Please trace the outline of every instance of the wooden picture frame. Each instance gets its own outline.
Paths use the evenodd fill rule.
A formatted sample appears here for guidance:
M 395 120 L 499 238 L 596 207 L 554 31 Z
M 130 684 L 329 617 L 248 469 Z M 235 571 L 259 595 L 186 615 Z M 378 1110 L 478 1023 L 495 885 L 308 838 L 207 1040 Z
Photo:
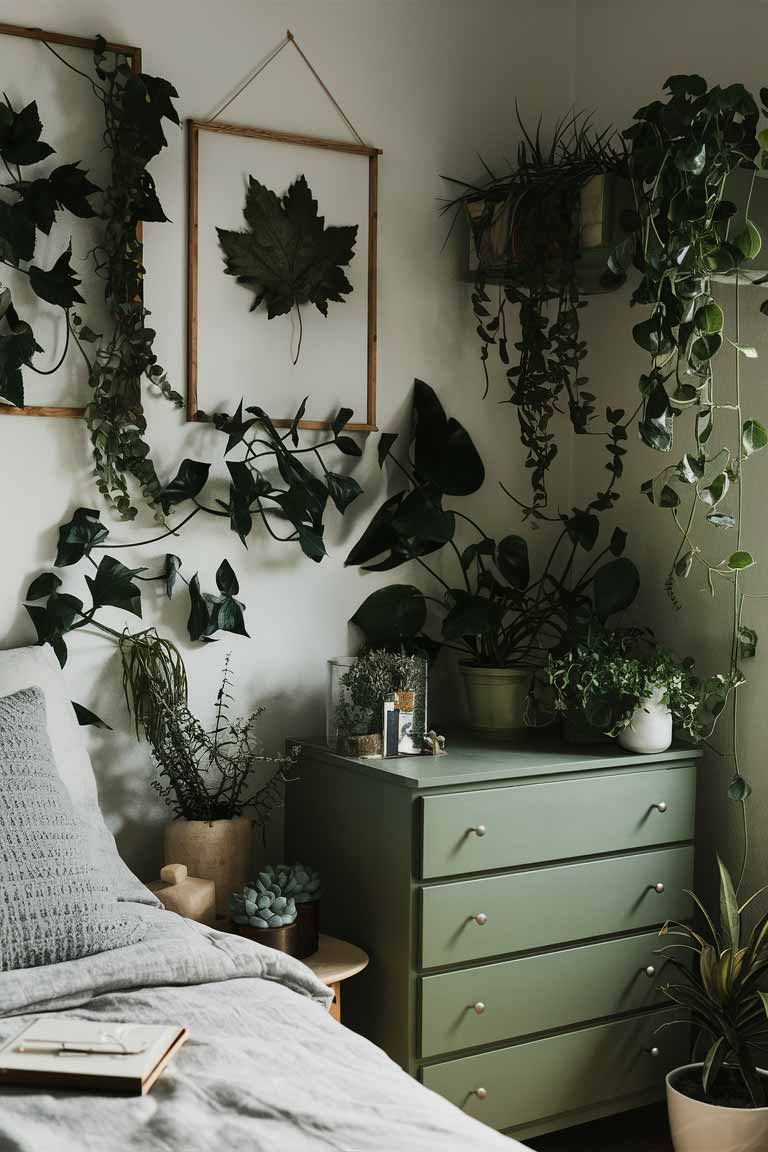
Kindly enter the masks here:
M 77 47 L 93 53 L 97 47 L 97 39 L 82 37 L 40 29 L 0 23 L 0 35 L 34 40 L 69 47 Z M 65 419 L 82 419 L 85 414 L 85 407 L 66 407 L 43 405 L 26 405 L 22 408 L 0 403 L 0 416 L 51 417 Z M 139 47 L 117 43 L 106 42 L 105 51 L 126 56 L 134 73 L 141 73 L 142 53 Z M 141 228 L 139 224 L 138 235 L 141 240 Z M 64 67 L 59 62 L 55 67 Z
M 188 140 L 187 169 L 188 217 L 187 270 L 187 420 L 197 420 L 198 402 L 198 257 L 199 221 L 199 148 L 201 132 L 220 133 L 243 138 L 282 143 L 368 157 L 367 277 L 367 313 L 366 362 L 367 370 L 365 419 L 361 422 L 351 422 L 345 427 L 347 431 L 367 432 L 376 431 L 377 267 L 378 169 L 378 157 L 382 154 L 380 149 L 358 143 L 211 121 L 188 120 L 187 125 Z M 299 428 L 319 430 L 330 428 L 330 421 L 306 419 L 299 422 Z M 277 427 L 289 427 L 292 423 L 290 413 L 272 420 Z

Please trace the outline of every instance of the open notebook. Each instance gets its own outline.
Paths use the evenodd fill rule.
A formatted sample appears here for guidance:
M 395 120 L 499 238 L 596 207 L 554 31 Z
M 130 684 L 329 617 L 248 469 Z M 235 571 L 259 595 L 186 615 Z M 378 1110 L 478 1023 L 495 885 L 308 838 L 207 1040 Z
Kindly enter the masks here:
M 187 1029 L 178 1027 L 90 1021 L 47 1015 L 39 1017 L 0 1047 L 0 1083 L 21 1083 L 32 1086 L 68 1088 L 139 1095 L 147 1093 L 175 1053 L 188 1037 Z

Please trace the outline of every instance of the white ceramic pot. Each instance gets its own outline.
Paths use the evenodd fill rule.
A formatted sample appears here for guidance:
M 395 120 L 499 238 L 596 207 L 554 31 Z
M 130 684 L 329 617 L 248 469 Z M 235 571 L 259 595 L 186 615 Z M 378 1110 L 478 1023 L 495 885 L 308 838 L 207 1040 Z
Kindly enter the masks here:
M 672 742 L 672 714 L 663 699 L 664 691 L 658 687 L 650 696 L 643 700 L 633 714 L 628 725 L 617 737 L 618 743 L 626 750 L 643 754 L 660 753 L 668 749 Z
M 482 734 L 500 736 L 513 735 L 526 729 L 525 704 L 531 681 L 531 672 L 527 669 L 483 667 L 463 663 L 460 667 L 464 681 L 468 707 L 468 724 L 472 730 Z
M 734 1108 L 718 1106 L 694 1099 L 677 1090 L 674 1084 L 682 1074 L 691 1071 L 700 1073 L 703 1066 L 699 1063 L 676 1069 L 667 1076 L 667 1099 L 670 1127 L 675 1152 L 764 1152 L 768 1147 L 768 1108 Z

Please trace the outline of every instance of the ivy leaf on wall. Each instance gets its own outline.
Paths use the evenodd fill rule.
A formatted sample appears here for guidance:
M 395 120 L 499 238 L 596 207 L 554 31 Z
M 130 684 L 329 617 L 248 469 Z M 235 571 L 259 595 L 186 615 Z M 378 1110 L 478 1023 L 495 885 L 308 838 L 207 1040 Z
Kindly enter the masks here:
M 86 576 L 85 579 L 90 591 L 94 608 L 113 606 L 129 612 L 139 617 L 142 617 L 141 591 L 131 578 L 146 569 L 130 570 L 111 556 L 104 556 L 99 563 L 95 577 Z
M 219 240 L 225 259 L 225 271 L 255 293 L 251 311 L 265 303 L 269 319 L 289 312 L 303 303 L 312 303 L 326 317 L 330 301 L 341 302 L 353 289 L 342 269 L 352 261 L 358 226 L 326 226 L 306 180 L 302 174 L 281 198 L 251 175 L 244 210 L 247 227 L 243 232 L 217 228 Z
M 85 303 L 76 289 L 81 282 L 70 263 L 72 252 L 71 241 L 67 248 L 56 261 L 52 268 L 48 270 L 41 269 L 35 265 L 29 267 L 29 277 L 30 285 L 37 296 L 52 304 L 67 310 L 75 303 Z
M 91 218 L 96 214 L 88 198 L 99 189 L 87 179 L 87 173 L 76 162 L 60 165 L 46 178 L 13 183 L 10 187 L 21 196 L 21 207 L 34 225 L 47 235 L 51 230 L 57 209 L 65 209 L 80 218 Z
M 35 340 L 31 327 L 25 321 L 21 320 L 12 303 L 10 291 L 6 289 L 0 292 L 0 398 L 14 406 L 22 406 L 24 401 L 23 377 L 20 369 L 22 364 L 29 364 L 34 353 L 42 350 Z
M 35 224 L 21 202 L 11 205 L 0 201 L 0 256 L 16 266 L 21 261 L 31 260 L 34 254 L 35 242 Z
M 53 153 L 54 149 L 40 139 L 42 127 L 36 102 L 32 101 L 19 112 L 15 111 L 4 93 L 6 104 L 0 104 L 0 153 L 7 164 L 28 165 L 37 163 Z
M 60 526 L 58 536 L 58 543 L 55 565 L 59 567 L 72 565 L 89 555 L 93 547 L 103 542 L 108 535 L 108 529 L 101 523 L 99 511 L 79 506 L 75 511 L 70 521 Z

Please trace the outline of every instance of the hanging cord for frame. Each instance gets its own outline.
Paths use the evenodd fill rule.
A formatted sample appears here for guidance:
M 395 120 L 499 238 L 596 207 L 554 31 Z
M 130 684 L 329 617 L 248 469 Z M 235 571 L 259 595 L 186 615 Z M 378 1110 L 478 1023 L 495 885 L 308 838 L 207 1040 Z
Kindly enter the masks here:
M 361 145 L 365 146 L 365 142 L 318 73 L 298 43 L 291 31 L 287 30 L 286 35 L 283 39 L 256 67 L 228 99 L 208 118 L 207 122 L 214 122 L 233 103 L 283 50 L 289 43 L 293 45 L 304 63 L 328 98 L 351 133 Z

